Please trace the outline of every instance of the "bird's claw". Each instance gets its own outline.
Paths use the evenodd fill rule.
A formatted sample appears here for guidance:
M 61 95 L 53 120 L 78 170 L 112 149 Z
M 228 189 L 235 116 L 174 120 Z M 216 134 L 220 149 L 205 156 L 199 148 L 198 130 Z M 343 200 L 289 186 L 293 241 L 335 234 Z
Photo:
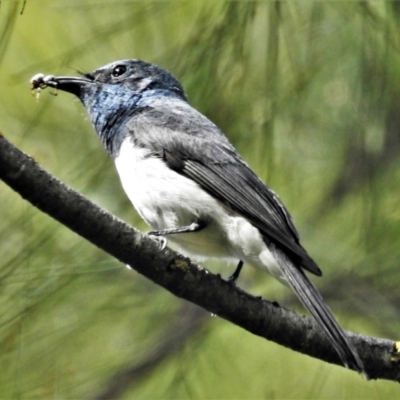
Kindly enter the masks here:
M 236 286 L 237 280 L 238 280 L 238 276 L 234 274 L 232 274 L 227 280 L 228 283 L 232 286 Z
M 160 250 L 164 250 L 167 245 L 167 239 L 165 237 L 161 236 L 154 235 L 150 233 L 149 235 L 148 233 L 148 237 L 157 242 L 159 246 Z

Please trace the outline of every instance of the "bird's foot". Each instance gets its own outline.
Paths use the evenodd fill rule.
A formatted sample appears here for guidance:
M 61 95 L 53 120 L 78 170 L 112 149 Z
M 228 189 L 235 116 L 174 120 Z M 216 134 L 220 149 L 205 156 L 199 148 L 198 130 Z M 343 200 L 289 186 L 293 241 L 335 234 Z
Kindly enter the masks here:
M 147 234 L 148 237 L 156 242 L 157 242 L 158 246 L 159 246 L 160 250 L 164 250 L 168 243 L 166 238 L 162 236 L 155 235 L 150 232 L 150 233 Z
M 237 267 L 234 272 L 228 279 L 227 282 L 233 286 L 236 286 L 236 284 L 243 266 L 244 264 L 242 260 L 240 260 L 237 266 Z
M 232 274 L 227 280 L 228 283 L 232 286 L 236 286 L 236 284 L 238 279 L 238 275 Z

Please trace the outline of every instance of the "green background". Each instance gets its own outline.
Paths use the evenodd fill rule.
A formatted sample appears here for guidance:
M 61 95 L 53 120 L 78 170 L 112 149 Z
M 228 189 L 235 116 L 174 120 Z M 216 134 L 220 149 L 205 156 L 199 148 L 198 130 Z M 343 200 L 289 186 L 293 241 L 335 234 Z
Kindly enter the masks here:
M 23 2 L 3 1 L 0 7 L 0 131 L 17 146 L 35 158 L 44 168 L 101 206 L 144 231 L 148 230 L 126 199 L 113 166 L 92 129 L 82 105 L 72 95 L 44 90 L 37 102 L 30 92 L 29 80 L 35 73 L 70 75 L 92 70 L 117 59 L 139 58 L 169 69 L 183 83 L 191 103 L 220 127 L 259 176 L 278 193 L 295 218 L 304 245 L 323 270 L 324 277 L 314 281 L 346 330 L 398 340 L 400 299 L 399 292 L 400 216 L 399 197 L 400 173 L 400 2 L 314 1 L 259 2 L 241 1 L 52 1 L 28 0 L 21 16 Z M 399 398 L 398 384 L 382 381 L 366 382 L 356 373 L 300 355 L 259 338 L 172 296 L 44 215 L 0 181 L 0 398 L 43 399 L 117 398 L 158 399 L 311 399 Z M 238 285 L 251 293 L 304 312 L 291 292 L 267 275 L 246 266 Z M 235 267 L 208 260 L 203 265 L 227 278 Z

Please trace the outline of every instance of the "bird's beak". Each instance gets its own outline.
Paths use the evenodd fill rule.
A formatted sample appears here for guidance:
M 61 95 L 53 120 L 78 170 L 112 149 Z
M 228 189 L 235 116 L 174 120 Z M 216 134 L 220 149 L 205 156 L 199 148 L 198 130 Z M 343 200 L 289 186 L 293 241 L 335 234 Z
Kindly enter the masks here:
M 32 90 L 43 89 L 47 87 L 51 87 L 56 89 L 68 92 L 80 97 L 82 88 L 91 83 L 92 81 L 84 77 L 55 76 L 51 75 L 37 74 L 31 78 L 31 86 Z

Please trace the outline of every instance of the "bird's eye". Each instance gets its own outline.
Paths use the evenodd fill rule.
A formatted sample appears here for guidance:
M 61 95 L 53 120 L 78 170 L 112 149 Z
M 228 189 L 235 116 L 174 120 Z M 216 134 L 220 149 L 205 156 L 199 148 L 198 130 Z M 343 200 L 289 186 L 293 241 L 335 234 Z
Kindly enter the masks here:
M 117 65 L 112 71 L 112 76 L 114 77 L 118 77 L 122 75 L 126 72 L 127 69 L 126 66 L 122 65 Z

